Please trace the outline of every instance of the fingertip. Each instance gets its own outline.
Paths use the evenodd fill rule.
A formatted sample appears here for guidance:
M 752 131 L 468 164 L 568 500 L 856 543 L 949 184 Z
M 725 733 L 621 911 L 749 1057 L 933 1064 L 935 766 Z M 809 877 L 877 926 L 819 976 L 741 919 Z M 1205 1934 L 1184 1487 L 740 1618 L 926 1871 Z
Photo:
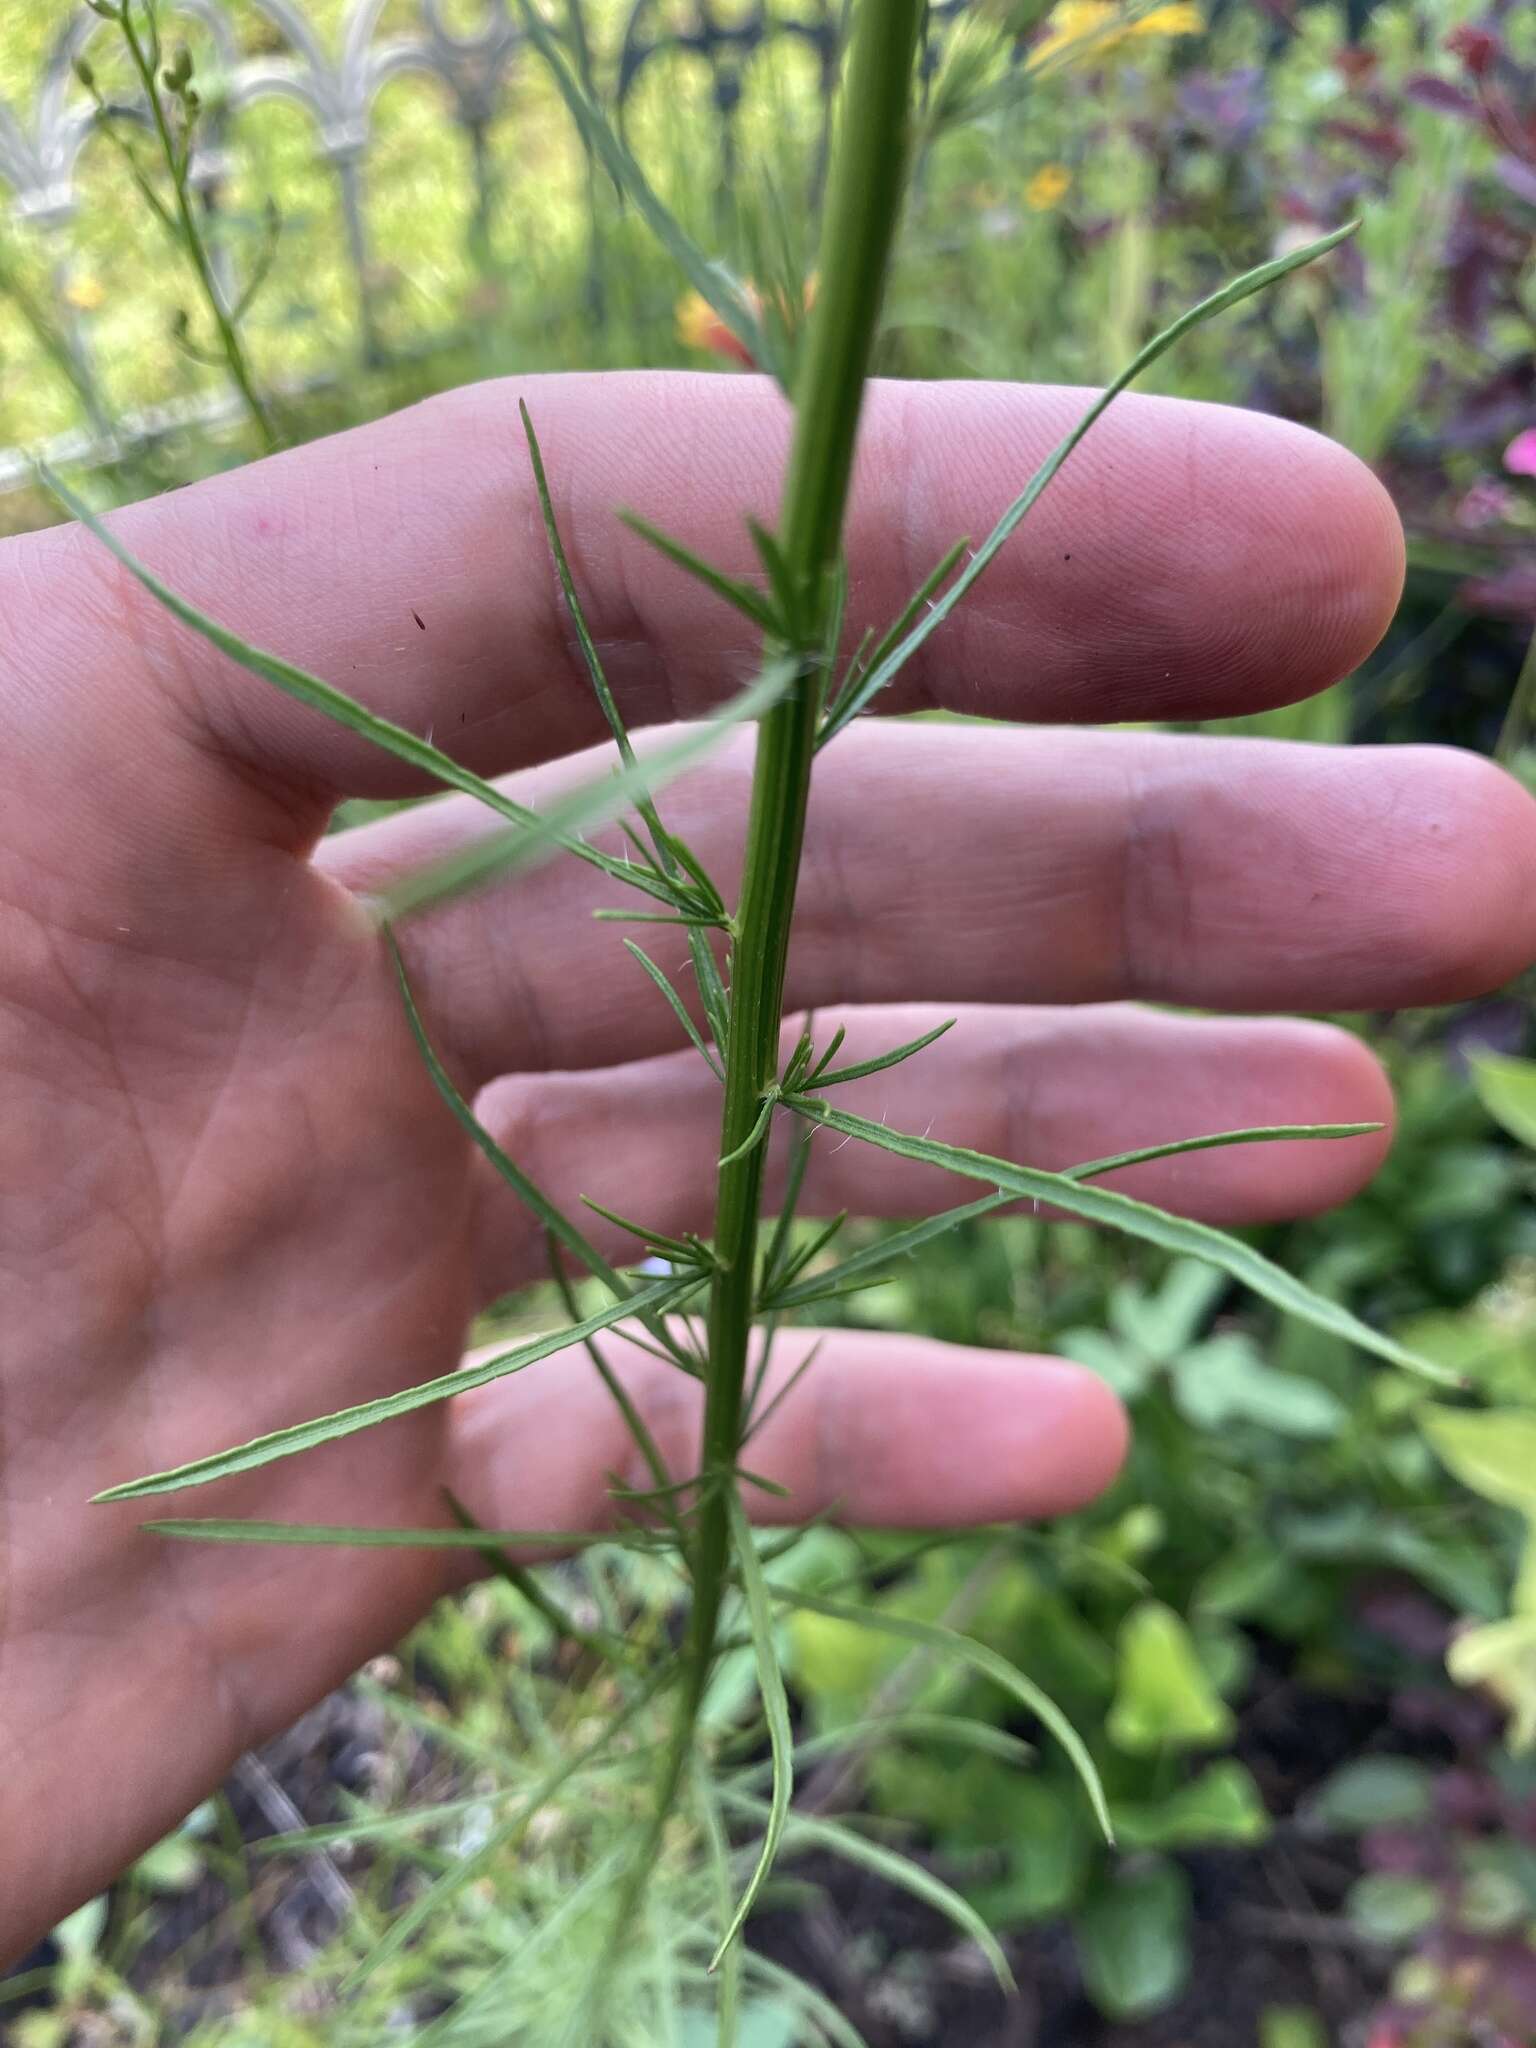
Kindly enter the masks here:
M 1417 1000 L 1445 1002 L 1471 999 L 1503 986 L 1536 960 L 1536 801 L 1516 779 L 1487 758 L 1454 748 L 1418 747 L 1402 750 L 1399 760 L 1410 780 L 1416 848 L 1421 879 L 1412 899 L 1412 928 L 1404 937 L 1423 963 L 1426 988 Z

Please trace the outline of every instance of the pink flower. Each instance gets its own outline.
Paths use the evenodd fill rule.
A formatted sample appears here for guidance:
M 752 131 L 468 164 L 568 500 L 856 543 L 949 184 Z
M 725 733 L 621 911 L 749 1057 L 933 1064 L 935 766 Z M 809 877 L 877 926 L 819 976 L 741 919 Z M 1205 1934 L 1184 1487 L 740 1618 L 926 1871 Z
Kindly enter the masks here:
M 1536 478 L 1536 426 L 1524 430 L 1515 436 L 1504 452 L 1503 467 L 1511 474 Z

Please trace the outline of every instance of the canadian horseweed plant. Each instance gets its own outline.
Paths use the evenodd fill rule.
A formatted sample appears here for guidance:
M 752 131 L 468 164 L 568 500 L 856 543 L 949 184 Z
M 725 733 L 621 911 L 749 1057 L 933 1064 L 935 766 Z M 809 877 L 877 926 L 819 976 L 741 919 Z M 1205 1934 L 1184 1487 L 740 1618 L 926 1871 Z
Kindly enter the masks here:
M 606 1898 L 603 1961 L 576 1990 L 567 2040 L 655 2038 L 611 2031 L 615 1981 L 646 1942 L 647 1884 L 680 1816 L 712 1859 L 708 1933 L 695 1924 L 682 1962 L 691 1998 L 713 1973 L 719 2042 L 736 2040 L 744 1972 L 769 1982 L 773 1967 L 739 1940 L 782 1843 L 809 1839 L 871 1863 L 946 1912 L 1006 1970 L 975 1910 L 931 1874 L 867 1838 L 792 1810 L 795 1745 L 774 1636 L 796 1607 L 890 1634 L 922 1655 L 954 1658 L 994 1680 L 1069 1755 L 1106 1836 L 1109 1807 L 1078 1731 L 1024 1673 L 962 1632 L 800 1587 L 785 1559 L 801 1531 L 760 1548 L 748 1525 L 750 1440 L 771 1407 L 765 1368 L 776 1331 L 814 1305 L 864 1286 L 907 1251 L 959 1223 L 1024 1200 L 1207 1262 L 1276 1306 L 1407 1370 L 1436 1371 L 1231 1236 L 1099 1186 L 1107 1172 L 1149 1157 L 1235 1142 L 1351 1135 L 1362 1127 L 1285 1127 L 1225 1133 L 1049 1172 L 891 1128 L 838 1107 L 840 1085 L 919 1055 L 937 1034 L 849 1064 L 810 1027 L 780 1063 L 785 970 L 815 757 L 876 700 L 971 589 L 1109 402 L 1182 334 L 1337 244 L 1339 233 L 1238 278 L 1162 332 L 1087 410 L 978 548 L 951 548 L 888 630 L 843 653 L 846 576 L 840 551 L 861 406 L 902 197 L 924 30 L 923 0 L 866 0 L 853 20 L 811 312 L 801 328 L 769 331 L 762 300 L 701 251 L 665 208 L 529 0 L 520 0 L 526 32 L 549 67 L 588 148 L 753 359 L 779 378 L 795 410 L 778 529 L 751 528 L 763 578 L 750 584 L 725 575 L 647 527 L 647 538 L 761 631 L 761 673 L 718 717 L 637 761 L 587 624 L 555 521 L 533 421 L 522 411 L 535 490 L 570 620 L 619 756 L 616 773 L 535 815 L 425 741 L 274 655 L 248 646 L 161 585 L 56 477 L 54 492 L 180 621 L 248 670 L 500 815 L 501 827 L 469 852 L 406 879 L 380 907 L 381 944 L 394 948 L 392 927 L 462 891 L 504 881 L 558 855 L 580 858 L 641 900 L 620 916 L 674 925 L 685 933 L 696 1002 L 634 941 L 624 942 L 721 1088 L 715 1219 L 710 1237 L 674 1237 L 619 1217 L 646 1253 L 633 1272 L 615 1268 L 482 1128 L 439 1060 L 395 952 L 409 1025 L 448 1109 L 545 1228 L 570 1323 L 454 1373 L 113 1487 L 104 1500 L 177 1493 L 320 1446 L 583 1344 L 619 1402 L 653 1484 L 618 1501 L 618 1528 L 600 1537 L 483 1530 L 454 1502 L 444 1528 L 365 1530 L 187 1518 L 150 1525 L 170 1537 L 231 1542 L 468 1546 L 523 1588 L 543 1618 L 608 1667 L 615 1715 L 524 1796 L 467 1864 L 449 1868 L 378 1944 L 393 1953 L 488 1855 L 515 1855 L 540 1809 L 565 1791 L 577 1767 L 612 1770 L 628 1729 L 665 1706 L 665 1739 L 634 1749 L 649 1787 L 630 1833 L 581 1880 Z M 794 1230 L 808 1154 L 820 1131 L 944 1169 L 971 1188 L 959 1205 L 827 1264 L 837 1226 Z M 543 1543 L 606 1542 L 673 1559 L 691 1600 L 682 1650 L 581 1623 L 505 1553 Z M 740 900 L 730 907 L 693 850 L 665 824 L 664 787 L 744 719 L 758 725 Z M 622 1322 L 674 1369 L 703 1382 L 703 1423 L 695 1470 L 673 1473 L 602 1355 L 602 1334 Z M 724 1775 L 711 1720 L 712 1688 L 747 1656 L 753 1665 L 770 1759 Z M 776 1120 L 795 1133 L 786 1197 L 764 1227 L 765 1156 Z M 818 2039 L 857 2037 L 804 1986 L 795 2006 Z M 619 819 L 626 850 L 605 852 L 583 835 Z M 580 1314 L 571 1271 L 591 1276 L 601 1305 Z M 878 1740 L 878 1719 L 848 1739 Z

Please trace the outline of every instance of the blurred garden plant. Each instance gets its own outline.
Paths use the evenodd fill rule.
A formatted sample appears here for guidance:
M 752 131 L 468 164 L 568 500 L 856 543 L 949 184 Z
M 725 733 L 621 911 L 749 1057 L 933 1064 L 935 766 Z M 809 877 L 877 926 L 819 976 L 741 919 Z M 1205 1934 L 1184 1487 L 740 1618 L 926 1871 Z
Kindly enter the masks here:
M 746 355 L 779 379 L 794 406 L 794 429 L 777 530 L 750 524 L 762 579 L 735 580 L 636 520 L 644 535 L 762 634 L 761 673 L 719 719 L 638 760 L 586 624 L 556 521 L 533 421 L 524 413 L 528 453 L 556 576 L 618 755 L 616 775 L 536 817 L 430 744 L 272 654 L 247 646 L 157 581 L 59 480 L 56 492 L 177 618 L 253 673 L 499 813 L 502 828 L 466 854 L 400 882 L 377 907 L 384 946 L 395 922 L 562 853 L 598 867 L 631 900 L 606 917 L 682 928 L 689 946 L 695 1003 L 631 940 L 633 965 L 667 1001 L 722 1094 L 714 1226 L 707 1237 L 677 1237 L 616 1216 L 641 1247 L 639 1272 L 616 1269 L 479 1125 L 442 1065 L 401 970 L 401 994 L 424 1060 L 449 1110 L 545 1227 L 570 1322 L 443 1377 L 119 1484 L 102 1498 L 135 1500 L 188 1490 L 334 1441 L 584 1344 L 623 1410 L 651 1483 L 615 1496 L 618 1533 L 483 1531 L 452 1501 L 441 1528 L 373 1530 L 182 1518 L 150 1525 L 178 1541 L 466 1547 L 525 1590 L 554 1631 L 602 1666 L 605 1713 L 541 1775 L 525 1768 L 485 1836 L 382 1933 L 358 1968 L 362 1980 L 405 1946 L 494 1859 L 517 1857 L 542 1815 L 585 1773 L 597 1827 L 532 1941 L 591 1962 L 560 1974 L 568 2009 L 520 2019 L 541 2043 L 655 2040 L 657 1999 L 714 2011 L 713 2039 L 744 2042 L 746 1985 L 766 1969 L 739 1940 L 786 1843 L 809 1839 L 872 1866 L 941 1909 L 1007 1973 L 976 1904 L 877 1842 L 792 1808 L 796 1746 L 778 1648 L 792 1616 L 870 1635 L 987 1680 L 1066 1758 L 1087 1840 L 1112 1836 L 1111 1795 L 1086 1735 L 1041 1682 L 949 1617 L 847 1596 L 860 1574 L 804 1570 L 803 1531 L 760 1545 L 750 1530 L 752 1438 L 815 1357 L 771 1395 L 768 1366 L 782 1326 L 879 1281 L 907 1252 L 1020 1201 L 1106 1227 L 1181 1260 L 1170 1289 L 1199 1296 L 1210 1268 L 1289 1314 L 1406 1372 L 1453 1377 L 1236 1238 L 1098 1186 L 1105 1174 L 1151 1156 L 1237 1142 L 1356 1135 L 1358 1125 L 1222 1132 L 1052 1173 L 903 1132 L 838 1107 L 840 1085 L 920 1055 L 942 1031 L 867 1059 L 840 1062 L 841 1032 L 821 1043 L 812 1019 L 785 1061 L 780 1050 L 785 970 L 815 757 L 875 701 L 972 588 L 1116 394 L 1185 333 L 1338 244 L 1343 230 L 1237 278 L 1158 334 L 1091 405 L 977 548 L 957 540 L 889 627 L 845 651 L 842 541 L 860 414 L 916 123 L 922 0 L 867 0 L 854 17 L 813 296 L 802 279 L 767 278 L 755 294 L 702 250 L 663 204 L 530 0 L 521 15 L 591 151 Z M 1302 1435 L 1327 1425 L 1324 1389 L 1303 1389 L 1250 1356 L 1202 1356 L 1187 1305 L 1171 1297 L 1126 1310 L 1115 1371 L 1170 1376 L 1181 1407 L 1209 1425 L 1239 1411 Z M 945 1169 L 972 1190 L 954 1209 L 834 1258 L 840 1219 L 807 1233 L 795 1221 L 809 1151 L 822 1132 Z M 1219 1740 L 1228 1711 L 1173 1613 L 1144 1600 L 1122 1622 L 1120 1676 L 1104 1725 L 1128 1756 Z M 681 1571 L 689 1601 L 683 1649 L 576 1615 L 507 1553 L 602 1540 Z M 759 726 L 740 895 L 733 905 L 664 817 L 664 785 L 743 718 Z M 693 1470 L 672 1471 L 604 1358 L 602 1336 L 621 1321 L 675 1371 L 703 1383 L 703 1429 Z M 1165 1807 L 1138 1820 L 1128 1796 L 1119 1823 L 1155 1853 L 1143 1870 L 1120 1874 L 1085 1922 L 1107 2002 L 1145 2002 L 1111 1980 L 1125 1916 L 1114 1887 L 1134 1883 L 1176 1912 L 1177 1877 L 1154 1850 L 1179 1834 Z M 651 1917 L 657 1875 L 680 1825 L 707 1847 L 708 1900 L 668 1932 L 666 1985 L 658 1985 Z M 504 2040 L 527 1945 L 440 2026 L 444 2041 Z M 730 1769 L 717 1740 L 722 1687 L 755 1684 L 767 1754 Z M 782 1212 L 762 1217 L 766 1147 L 777 1120 L 795 1129 L 794 1163 Z M 889 1715 L 878 1704 L 836 1738 L 877 1747 Z M 828 2041 L 856 2038 L 804 1993 L 795 2009 Z M 582 835 L 621 817 L 626 850 L 607 853 Z M 1253 1824 L 1241 1787 L 1195 1786 L 1193 1804 L 1217 1793 Z M 997 1731 L 960 1722 L 954 1740 L 997 1749 Z M 165 90 L 185 97 L 189 81 L 173 60 Z

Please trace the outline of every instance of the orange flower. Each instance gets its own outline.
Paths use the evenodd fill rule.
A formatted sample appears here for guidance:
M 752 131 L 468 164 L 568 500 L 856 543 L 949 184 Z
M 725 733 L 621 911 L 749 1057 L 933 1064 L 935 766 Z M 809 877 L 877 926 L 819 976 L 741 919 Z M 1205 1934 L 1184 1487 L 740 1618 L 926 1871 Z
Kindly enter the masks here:
M 728 328 L 715 310 L 697 290 L 690 290 L 676 305 L 676 322 L 678 337 L 689 348 L 724 355 L 748 367 L 755 367 L 750 353 L 740 339 Z M 748 287 L 747 295 L 755 310 L 761 305 L 754 290 Z
M 758 367 L 747 347 L 698 291 L 690 290 L 678 301 L 675 311 L 677 335 L 684 345 L 690 348 L 725 356 L 749 368 Z M 742 286 L 742 295 L 754 316 L 760 319 L 765 308 L 762 295 L 750 280 Z M 802 291 L 800 313 L 807 312 L 815 302 L 817 281 L 814 275 L 806 281 Z M 786 297 L 778 301 L 777 308 L 787 328 L 793 323 L 791 308 Z

